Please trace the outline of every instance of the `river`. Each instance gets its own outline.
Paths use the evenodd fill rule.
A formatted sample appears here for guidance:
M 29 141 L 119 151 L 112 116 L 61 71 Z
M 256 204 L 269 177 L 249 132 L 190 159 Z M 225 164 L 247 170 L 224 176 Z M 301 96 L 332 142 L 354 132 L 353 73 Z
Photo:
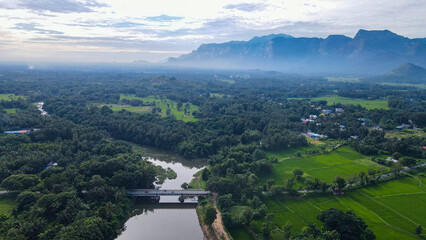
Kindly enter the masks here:
M 138 240 L 142 239 L 159 240 L 169 239 L 172 240 L 199 240 L 203 239 L 203 235 L 195 208 L 196 199 L 186 199 L 182 206 L 177 197 L 171 196 L 166 197 L 162 196 L 158 205 L 150 204 L 136 203 L 133 216 L 125 223 L 125 230 L 118 236 L 116 240 Z M 205 167 L 206 162 L 193 162 L 172 154 L 161 151 L 150 149 L 144 149 L 143 156 L 147 156 L 143 159 L 149 161 L 166 169 L 169 167 L 177 173 L 176 179 L 166 179 L 162 184 L 156 185 L 163 189 L 181 189 L 181 185 L 184 181 L 188 183 L 193 179 L 193 175 Z

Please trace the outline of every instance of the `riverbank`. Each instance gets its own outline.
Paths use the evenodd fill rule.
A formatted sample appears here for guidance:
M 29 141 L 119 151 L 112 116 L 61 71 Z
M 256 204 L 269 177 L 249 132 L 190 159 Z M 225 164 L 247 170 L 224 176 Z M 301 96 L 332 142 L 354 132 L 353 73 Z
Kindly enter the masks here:
M 197 214 L 199 219 L 200 225 L 204 235 L 204 240 L 218 240 L 216 239 L 230 240 L 232 239 L 227 232 L 224 227 L 220 210 L 217 207 L 216 201 L 218 196 L 218 194 L 213 194 L 213 195 L 211 199 L 213 207 L 215 208 L 217 213 L 216 218 L 212 225 L 208 225 L 204 224 L 204 222 L 202 218 L 203 214 L 202 213 L 202 208 L 201 206 L 197 206 Z

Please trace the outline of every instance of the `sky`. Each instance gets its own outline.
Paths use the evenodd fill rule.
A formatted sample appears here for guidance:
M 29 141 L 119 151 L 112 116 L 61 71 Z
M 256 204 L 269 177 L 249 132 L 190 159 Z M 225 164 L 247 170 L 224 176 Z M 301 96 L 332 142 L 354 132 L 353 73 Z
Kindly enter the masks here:
M 0 0 L 0 61 L 94 62 L 127 62 L 140 61 L 161 62 L 170 57 L 176 57 L 194 50 L 204 43 L 215 43 L 236 40 L 248 40 L 255 36 L 282 33 L 298 37 L 326 37 L 331 34 L 342 34 L 352 38 L 359 29 L 376 30 L 387 29 L 401 35 L 412 38 L 426 38 L 426 1 L 420 0 L 265 0 L 261 1 L 235 0 L 77 0 Z

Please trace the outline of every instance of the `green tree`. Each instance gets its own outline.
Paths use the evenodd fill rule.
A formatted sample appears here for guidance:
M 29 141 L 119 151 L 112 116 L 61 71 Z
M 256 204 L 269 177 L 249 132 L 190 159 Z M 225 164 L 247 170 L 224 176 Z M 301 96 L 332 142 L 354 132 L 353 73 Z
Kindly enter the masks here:
M 323 229 L 326 231 L 332 231 L 334 230 L 338 232 L 341 240 L 352 240 L 356 239 L 367 240 L 375 239 L 374 235 L 371 231 L 367 229 L 367 224 L 363 220 L 363 219 L 354 214 L 350 209 L 346 213 L 338 209 L 330 208 L 330 209 L 323 211 L 318 215 L 318 219 L 323 223 Z
M 215 221 L 217 213 L 215 208 L 211 205 L 206 205 L 204 208 L 204 222 L 206 225 L 210 225 Z
M 418 226 L 415 228 L 415 232 L 417 235 L 421 235 L 422 233 L 422 226 L 418 225 L 420 226 Z
M 271 192 L 273 196 L 282 196 L 282 195 L 284 191 L 284 187 L 280 185 L 273 185 L 271 188 Z
M 189 184 L 185 182 L 181 184 L 181 188 L 184 189 L 188 189 L 189 185 Z
M 403 168 L 401 163 L 393 163 L 390 169 L 390 170 L 395 176 L 399 176 L 401 171 Z
M 272 189 L 270 188 L 275 184 L 275 180 L 273 179 L 269 179 L 267 180 L 268 190 Z
M 18 208 L 21 208 L 29 204 L 34 203 L 37 199 L 36 193 L 28 191 L 24 191 L 24 192 L 19 193 L 16 199 L 16 201 L 18 204 Z
M 219 196 L 217 200 L 217 204 L 220 210 L 228 210 L 233 204 L 232 198 L 232 194 L 227 194 Z
M 402 155 L 398 152 L 394 152 L 392 155 L 392 158 L 398 160 Z
M 339 190 L 343 189 L 346 185 L 346 183 L 345 179 L 339 176 L 334 180 L 335 185 Z
M 351 186 L 356 183 L 357 183 L 359 179 L 357 175 L 355 174 L 352 174 L 348 175 L 346 179 L 349 185 Z
M 299 179 L 303 176 L 304 172 L 303 170 L 299 168 L 294 168 L 292 172 L 295 178 L 296 177 L 298 179 Z
M 21 191 L 27 189 L 36 185 L 40 182 L 40 180 L 37 176 L 30 174 L 19 174 L 15 175 L 12 175 L 6 178 L 2 181 L 1 186 L 7 190 L 12 191 Z

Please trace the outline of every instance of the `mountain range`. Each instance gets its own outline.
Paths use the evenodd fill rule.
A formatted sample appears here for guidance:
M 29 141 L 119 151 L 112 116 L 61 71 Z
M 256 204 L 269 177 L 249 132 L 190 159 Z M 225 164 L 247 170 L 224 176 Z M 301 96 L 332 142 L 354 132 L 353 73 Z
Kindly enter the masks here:
M 216 44 L 202 44 L 198 49 L 177 58 L 169 58 L 168 63 L 172 65 L 208 68 L 231 68 L 272 70 L 295 73 L 316 74 L 381 74 L 388 72 L 402 64 L 409 62 L 422 66 L 426 66 L 426 38 L 420 38 L 412 39 L 398 35 L 388 30 L 373 31 L 359 30 L 353 38 L 342 35 L 331 35 L 326 38 L 315 38 L 295 37 L 283 34 L 276 34 L 259 37 L 255 37 L 248 41 L 234 41 Z

